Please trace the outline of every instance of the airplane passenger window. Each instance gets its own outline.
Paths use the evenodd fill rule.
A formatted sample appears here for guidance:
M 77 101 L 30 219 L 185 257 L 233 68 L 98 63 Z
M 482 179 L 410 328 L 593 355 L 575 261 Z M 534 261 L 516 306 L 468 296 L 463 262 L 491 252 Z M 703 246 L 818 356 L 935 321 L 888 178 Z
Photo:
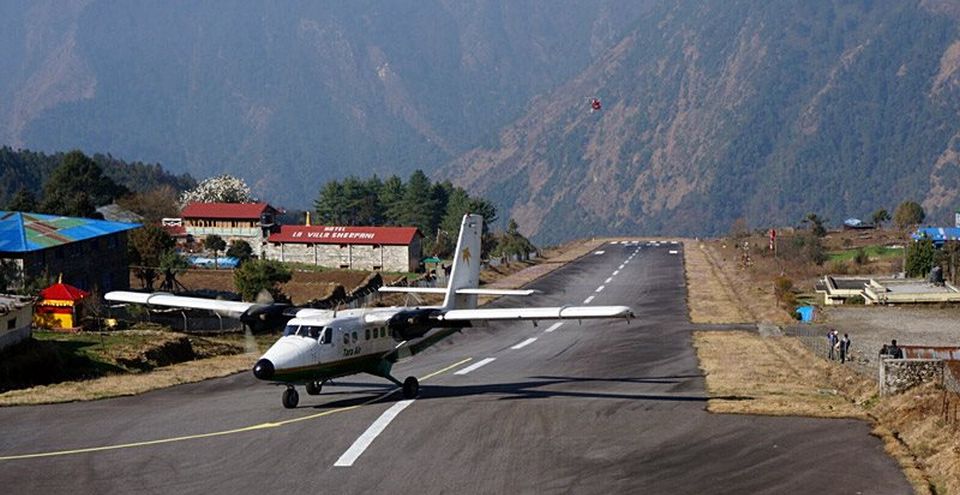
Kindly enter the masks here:
M 357 332 L 353 331 L 355 332 L 352 332 L 352 340 L 355 344 L 358 340 Z
M 350 341 L 350 339 L 349 334 L 345 332 L 343 336 L 344 337 L 343 340 L 345 345 L 349 345 Z
M 295 335 L 299 329 L 299 325 L 287 325 L 284 330 L 283 332 L 283 336 L 286 336 Z
M 365 340 L 369 340 L 370 338 L 370 329 L 368 328 L 366 329 L 365 330 Z

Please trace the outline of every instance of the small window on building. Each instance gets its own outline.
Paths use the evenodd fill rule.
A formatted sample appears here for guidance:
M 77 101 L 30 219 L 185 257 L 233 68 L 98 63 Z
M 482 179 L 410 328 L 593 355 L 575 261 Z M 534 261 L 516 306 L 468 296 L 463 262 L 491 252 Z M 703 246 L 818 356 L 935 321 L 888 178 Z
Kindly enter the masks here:
M 346 244 L 341 244 L 339 245 L 340 249 L 345 249 L 349 246 Z
M 372 271 L 380 271 L 382 270 L 382 266 L 380 265 L 373 265 L 372 269 L 374 270 Z
M 348 269 L 350 268 L 349 264 L 340 264 L 339 267 L 341 269 Z
M 382 246 L 381 245 L 375 244 L 373 246 L 372 244 L 372 249 L 378 249 Z

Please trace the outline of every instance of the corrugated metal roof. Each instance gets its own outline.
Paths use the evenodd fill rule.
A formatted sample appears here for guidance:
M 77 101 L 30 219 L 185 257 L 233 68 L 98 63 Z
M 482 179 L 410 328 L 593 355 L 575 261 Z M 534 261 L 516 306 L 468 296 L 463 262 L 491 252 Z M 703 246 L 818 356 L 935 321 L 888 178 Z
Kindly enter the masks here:
M 139 228 L 142 224 L 134 223 L 114 222 L 85 218 L 60 216 L 30 213 L 0 211 L 0 252 L 29 252 L 133 229 Z
M 182 211 L 181 217 L 186 218 L 209 218 L 232 219 L 255 219 L 259 220 L 263 212 L 269 210 L 275 212 L 277 211 L 268 204 L 262 203 L 189 203 Z
M 410 245 L 416 235 L 421 235 L 416 227 L 382 227 L 360 226 L 320 226 L 282 225 L 279 232 L 274 233 L 269 236 L 269 242 L 277 242 L 317 244 Z

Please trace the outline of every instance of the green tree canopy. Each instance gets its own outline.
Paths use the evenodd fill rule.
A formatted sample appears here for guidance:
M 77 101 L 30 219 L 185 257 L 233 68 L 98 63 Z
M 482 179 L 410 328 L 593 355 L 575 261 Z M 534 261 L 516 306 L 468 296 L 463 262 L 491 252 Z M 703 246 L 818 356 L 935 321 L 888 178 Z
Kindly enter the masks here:
M 175 241 L 158 225 L 149 224 L 134 230 L 130 233 L 128 247 L 130 260 L 136 274 L 146 289 L 153 290 L 153 284 L 157 277 L 161 259 L 165 253 L 173 248 Z
M 10 211 L 29 212 L 36 212 L 38 208 L 38 203 L 34 194 L 25 188 L 20 188 L 11 199 L 9 203 L 6 206 L 6 210 Z
M 59 215 L 93 217 L 97 206 L 107 204 L 128 191 L 103 174 L 102 169 L 90 158 L 79 151 L 71 151 L 64 156 L 60 164 L 50 175 L 43 187 L 44 198 L 40 205 L 40 212 Z
M 873 213 L 872 217 L 872 221 L 877 228 L 882 227 L 882 224 L 892 219 L 889 213 L 886 209 L 881 208 Z
M 921 205 L 913 201 L 905 201 L 896 208 L 893 219 L 898 228 L 902 230 L 921 224 L 925 218 L 925 213 Z
M 905 256 L 904 270 L 909 277 L 923 277 L 927 275 L 933 267 L 935 254 L 935 248 L 932 239 L 926 238 L 912 243 L 907 246 Z
M 249 243 L 241 239 L 233 241 L 226 253 L 227 256 L 238 258 L 242 263 L 250 259 L 254 253 Z
M 809 226 L 811 233 L 818 237 L 822 237 L 826 235 L 826 229 L 824 226 L 825 220 L 816 214 L 811 212 L 806 215 L 802 221 L 802 223 L 806 224 Z
M 245 301 L 253 301 L 261 291 L 267 290 L 276 301 L 285 299 L 280 286 L 290 280 L 292 276 L 290 269 L 284 264 L 275 260 L 251 260 L 238 268 L 234 273 L 235 286 Z

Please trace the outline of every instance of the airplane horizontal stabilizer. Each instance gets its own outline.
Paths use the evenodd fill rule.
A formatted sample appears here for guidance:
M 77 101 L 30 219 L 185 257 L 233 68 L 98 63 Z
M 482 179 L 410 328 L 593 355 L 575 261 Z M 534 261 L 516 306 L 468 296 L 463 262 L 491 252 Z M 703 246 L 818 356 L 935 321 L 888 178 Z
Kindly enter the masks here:
M 437 317 L 443 321 L 488 320 L 534 320 L 557 319 L 581 319 L 622 317 L 630 320 L 634 315 L 630 307 L 624 306 L 565 306 L 563 307 L 515 308 L 476 309 L 450 310 Z
M 455 290 L 455 294 L 474 295 L 503 296 L 526 296 L 538 293 L 538 291 L 531 289 L 520 290 L 498 289 L 464 288 Z M 380 287 L 379 292 L 402 293 L 442 294 L 447 292 L 447 288 L 395 287 Z

